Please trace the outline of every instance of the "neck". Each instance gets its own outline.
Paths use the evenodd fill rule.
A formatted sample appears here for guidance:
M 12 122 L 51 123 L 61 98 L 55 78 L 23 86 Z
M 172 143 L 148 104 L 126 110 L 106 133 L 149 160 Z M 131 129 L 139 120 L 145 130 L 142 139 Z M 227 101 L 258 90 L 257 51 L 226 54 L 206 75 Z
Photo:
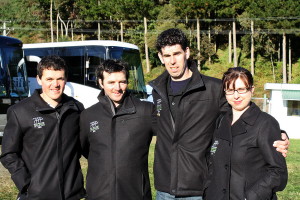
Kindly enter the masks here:
M 57 106 L 60 101 L 61 98 L 57 101 L 50 99 L 46 98 L 44 94 L 45 93 L 41 93 L 40 95 L 43 100 L 49 105 L 54 108 Z
M 241 116 L 250 106 L 249 106 L 247 107 L 243 110 L 241 111 L 233 109 L 232 110 L 233 115 L 232 126 Z
M 171 77 L 172 81 L 183 81 L 191 77 L 193 73 L 190 69 L 186 67 L 184 74 L 182 74 L 182 76 L 174 78 L 175 77 Z

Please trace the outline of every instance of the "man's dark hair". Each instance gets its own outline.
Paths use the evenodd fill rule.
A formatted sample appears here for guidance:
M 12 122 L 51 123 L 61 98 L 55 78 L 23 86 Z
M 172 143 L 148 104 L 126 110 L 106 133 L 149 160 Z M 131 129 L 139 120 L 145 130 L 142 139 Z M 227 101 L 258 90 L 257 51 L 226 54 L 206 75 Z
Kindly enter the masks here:
M 253 77 L 249 70 L 246 69 L 242 67 L 235 67 L 233 68 L 229 68 L 223 75 L 222 81 L 224 90 L 227 89 L 233 82 L 233 89 L 235 89 L 235 84 L 236 80 L 240 78 L 245 84 L 246 87 L 248 88 L 252 88 L 253 86 Z
M 66 64 L 65 60 L 60 57 L 56 55 L 50 55 L 42 58 L 40 62 L 38 63 L 37 68 L 37 74 L 41 80 L 42 74 L 43 76 L 43 71 L 46 69 L 52 69 L 56 71 L 57 70 L 64 70 L 65 72 L 65 76 L 67 79 L 68 73 L 68 68 Z
M 96 82 L 98 85 L 99 79 L 103 80 L 104 78 L 103 73 L 106 72 L 110 74 L 116 72 L 124 72 L 126 76 L 126 80 L 128 81 L 129 77 L 129 72 L 128 68 L 127 63 L 124 62 L 120 60 L 113 60 L 110 59 L 106 60 L 97 67 L 95 72 L 96 78 Z
M 166 46 L 170 46 L 178 44 L 181 45 L 182 49 L 185 50 L 188 46 L 188 40 L 185 34 L 179 29 L 172 28 L 164 31 L 158 36 L 156 43 L 156 47 L 157 51 L 161 53 L 161 49 Z

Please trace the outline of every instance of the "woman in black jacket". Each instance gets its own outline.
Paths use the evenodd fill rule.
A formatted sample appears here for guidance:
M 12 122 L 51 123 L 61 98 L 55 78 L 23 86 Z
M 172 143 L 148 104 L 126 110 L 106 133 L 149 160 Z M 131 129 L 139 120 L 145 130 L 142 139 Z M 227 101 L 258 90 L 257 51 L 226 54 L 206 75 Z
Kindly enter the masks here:
M 251 100 L 254 91 L 253 78 L 249 71 L 240 67 L 227 69 L 229 70 L 223 74 L 223 86 L 226 98 L 232 109 L 218 118 L 214 135 L 213 144 L 210 151 L 210 163 L 209 178 L 206 185 L 205 196 L 206 200 L 219 200 L 223 199 L 240 200 L 277 199 L 276 192 L 284 189 L 287 182 L 287 169 L 285 159 L 272 145 L 274 140 L 280 140 L 280 130 L 278 122 L 270 115 L 261 111 Z

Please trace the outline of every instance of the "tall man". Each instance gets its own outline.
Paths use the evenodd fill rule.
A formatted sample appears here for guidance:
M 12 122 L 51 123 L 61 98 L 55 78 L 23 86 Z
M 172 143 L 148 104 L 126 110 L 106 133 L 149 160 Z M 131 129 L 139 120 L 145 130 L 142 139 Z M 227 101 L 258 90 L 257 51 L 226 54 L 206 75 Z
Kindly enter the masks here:
M 13 180 L 19 191 L 19 199 L 34 200 L 78 200 L 84 197 L 85 193 L 83 185 L 83 178 L 79 162 L 80 154 L 79 131 L 79 120 L 80 114 L 83 109 L 83 105 L 74 99 L 63 94 L 66 82 L 68 70 L 64 60 L 57 56 L 47 56 L 42 59 L 37 67 L 37 79 L 42 89 L 37 89 L 32 96 L 10 107 L 7 113 L 7 124 L 4 131 L 2 146 L 1 162 L 9 171 Z
M 158 114 L 157 123 L 158 128 L 157 135 L 157 141 L 155 151 L 154 176 L 155 186 L 157 190 L 156 200 L 184 199 L 193 200 L 202 200 L 205 179 L 208 172 L 206 158 L 215 126 L 215 121 L 221 112 L 226 110 L 228 106 L 225 99 L 220 80 L 200 74 L 195 63 L 188 60 L 190 56 L 190 50 L 188 46 L 188 41 L 184 33 L 178 29 L 169 29 L 159 34 L 156 45 L 159 58 L 166 68 L 165 72 L 149 84 L 153 87 L 153 96 L 156 106 Z
M 156 112 L 153 104 L 148 102 L 143 102 L 129 94 L 127 90 L 129 73 L 124 63 L 112 60 L 107 60 L 102 63 L 96 71 L 97 82 L 101 85 L 102 90 L 98 98 L 99 102 L 91 107 L 82 112 L 80 120 L 80 138 L 84 156 L 88 159 L 88 163 L 87 182 L 86 186 L 87 192 L 87 199 L 92 200 L 151 200 L 151 194 L 149 177 L 148 172 L 148 157 L 149 147 L 154 131 L 156 120 Z

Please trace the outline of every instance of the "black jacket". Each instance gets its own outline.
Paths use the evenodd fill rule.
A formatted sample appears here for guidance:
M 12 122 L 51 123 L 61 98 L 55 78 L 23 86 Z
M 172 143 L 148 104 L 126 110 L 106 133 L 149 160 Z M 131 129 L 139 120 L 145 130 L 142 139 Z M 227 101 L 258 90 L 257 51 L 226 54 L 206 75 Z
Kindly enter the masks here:
M 111 101 L 101 92 L 99 96 L 99 102 L 91 107 L 82 112 L 81 116 L 80 125 L 81 129 L 80 136 L 84 156 L 88 159 L 87 183 L 86 187 L 87 191 L 87 199 L 92 200 L 151 200 L 151 192 L 148 171 L 148 157 L 149 147 L 153 134 L 152 124 L 155 127 L 155 112 L 154 105 L 149 102 L 143 102 L 136 98 L 125 94 L 126 95 L 122 105 L 116 111 Z
M 55 109 L 50 107 L 40 96 L 40 90 L 36 90 L 32 96 L 10 107 L 7 113 L 7 124 L 4 131 L 1 160 L 2 164 L 8 169 L 15 184 L 21 193 L 28 193 L 28 199 L 33 200 L 78 200 L 84 196 L 83 179 L 79 161 L 80 156 L 79 129 L 79 121 L 80 113 L 83 109 L 83 105 L 74 99 L 63 94 L 62 103 Z
M 243 199 L 252 200 L 256 200 L 260 199 L 267 200 L 273 200 L 277 199 L 276 195 L 276 191 L 283 190 L 287 182 L 287 170 L 284 157 L 272 146 L 273 142 L 281 139 L 281 133 L 278 122 L 271 116 L 263 112 L 253 103 L 231 127 L 232 117 L 232 111 L 229 111 L 218 119 L 217 126 L 215 133 L 213 145 L 211 149 L 211 162 L 213 163 L 210 169 L 210 178 L 207 184 L 208 188 L 205 192 L 207 200 L 239 200 Z
M 153 96 L 158 114 L 157 122 L 158 124 L 157 139 L 155 151 L 154 176 L 155 186 L 157 190 L 180 196 L 201 196 L 203 192 L 203 186 L 208 170 L 206 159 L 206 155 L 209 150 L 215 126 L 215 120 L 219 115 L 222 108 L 226 109 L 226 101 L 222 89 L 220 80 L 200 74 L 194 63 L 190 67 L 193 73 L 186 90 L 181 97 L 177 106 L 176 117 L 176 122 L 172 119 L 168 100 L 167 87 L 170 76 L 167 71 L 151 82 L 149 83 L 153 88 Z

